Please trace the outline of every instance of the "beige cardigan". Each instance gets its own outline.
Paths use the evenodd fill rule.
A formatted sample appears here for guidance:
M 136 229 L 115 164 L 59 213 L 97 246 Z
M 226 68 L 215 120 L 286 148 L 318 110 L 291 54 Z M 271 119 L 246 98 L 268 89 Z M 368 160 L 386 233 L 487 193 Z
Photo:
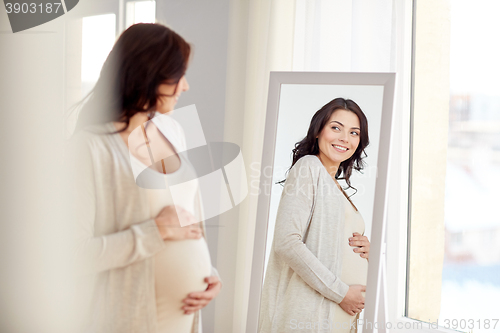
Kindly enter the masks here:
M 344 235 L 344 204 L 342 194 L 318 158 L 312 155 L 308 155 L 301 158 L 291 169 L 285 183 L 278 210 L 273 242 L 263 288 L 259 320 L 259 333 L 270 333 L 301 332 L 297 327 L 301 321 L 303 327 L 316 323 L 319 328 L 324 321 L 335 322 L 335 310 L 334 303 L 340 303 L 348 291 L 348 285 L 340 280 L 342 261 L 341 242 L 345 242 Z M 303 332 L 331 332 L 327 329 L 308 329 Z
M 78 258 L 86 260 L 81 263 L 87 278 L 82 283 L 82 301 L 85 309 L 89 309 L 84 325 L 84 332 L 121 333 L 156 332 L 156 311 L 153 256 L 163 249 L 164 243 L 154 220 L 150 216 L 145 190 L 136 185 L 130 163 L 128 149 L 118 134 L 99 134 L 94 132 L 112 132 L 116 130 L 111 122 L 85 130 L 82 130 L 73 136 L 68 146 L 69 166 L 77 175 L 73 179 L 73 205 L 74 223 L 78 226 L 76 243 Z M 186 147 L 183 132 L 179 124 L 169 117 L 170 120 L 158 127 L 168 138 L 177 151 L 184 151 Z M 198 332 L 200 313 L 198 311 L 192 332 Z M 214 267 L 212 275 L 219 275 Z

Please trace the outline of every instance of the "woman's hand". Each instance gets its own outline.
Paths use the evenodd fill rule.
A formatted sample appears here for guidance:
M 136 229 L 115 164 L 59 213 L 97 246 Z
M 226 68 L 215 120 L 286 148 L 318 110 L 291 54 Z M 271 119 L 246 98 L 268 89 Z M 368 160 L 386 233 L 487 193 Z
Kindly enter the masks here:
M 366 258 L 368 260 L 369 256 L 370 244 L 367 237 L 365 236 L 360 235 L 359 233 L 355 232 L 352 237 L 349 238 L 349 245 L 355 247 L 353 250 L 354 252 L 359 253 L 362 258 Z
M 205 282 L 209 284 L 206 290 L 202 292 L 194 292 L 189 294 L 183 301 L 186 304 L 182 308 L 185 314 L 191 314 L 199 310 L 208 305 L 211 300 L 216 297 L 221 289 L 221 282 L 217 276 L 212 276 L 205 278 Z
M 170 205 L 163 208 L 155 219 L 156 224 L 159 230 L 161 235 L 164 240 L 173 240 L 196 239 L 200 239 L 202 236 L 202 229 L 197 225 L 193 225 L 196 221 L 194 216 L 186 210 L 179 206 Z M 181 228 L 181 220 L 185 226 Z
M 339 304 L 342 309 L 347 313 L 352 316 L 356 315 L 356 314 L 361 312 L 364 308 L 365 302 L 365 298 L 362 293 L 366 291 L 366 286 L 360 285 L 350 285 L 347 293 L 344 298 Z

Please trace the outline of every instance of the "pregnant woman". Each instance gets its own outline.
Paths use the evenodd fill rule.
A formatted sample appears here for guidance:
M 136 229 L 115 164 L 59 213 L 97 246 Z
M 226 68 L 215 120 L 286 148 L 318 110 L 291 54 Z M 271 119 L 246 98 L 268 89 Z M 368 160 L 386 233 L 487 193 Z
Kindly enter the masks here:
M 306 137 L 294 146 L 292 165 L 285 183 L 278 210 L 272 247 L 264 283 L 259 321 L 259 332 L 273 333 L 296 332 L 348 332 L 355 327 L 355 320 L 364 307 L 364 294 L 366 285 L 369 249 L 369 242 L 364 233 L 364 222 L 359 212 L 336 180 L 343 178 L 350 187 L 350 177 L 353 169 L 359 170 L 363 169 L 362 155 L 369 142 L 367 119 L 357 104 L 350 99 L 336 98 L 322 107 L 313 117 Z
M 89 294 L 89 315 L 84 327 L 85 332 L 119 333 L 134 332 L 162 333 L 173 332 L 183 333 L 200 332 L 200 309 L 207 305 L 218 293 L 221 287 L 217 271 L 212 267 L 204 233 L 202 204 L 197 181 L 190 182 L 176 191 L 175 198 L 169 189 L 170 184 L 178 184 L 187 179 L 196 179 L 193 168 L 183 153 L 187 149 L 183 129 L 168 114 L 172 111 L 181 93 L 189 89 L 185 76 L 191 47 L 183 38 L 167 27 L 157 24 L 138 24 L 130 27 L 120 36 L 103 66 L 100 77 L 94 89 L 84 102 L 69 148 L 75 173 L 75 204 L 74 215 L 79 227 L 77 243 L 86 268 L 93 272 Z

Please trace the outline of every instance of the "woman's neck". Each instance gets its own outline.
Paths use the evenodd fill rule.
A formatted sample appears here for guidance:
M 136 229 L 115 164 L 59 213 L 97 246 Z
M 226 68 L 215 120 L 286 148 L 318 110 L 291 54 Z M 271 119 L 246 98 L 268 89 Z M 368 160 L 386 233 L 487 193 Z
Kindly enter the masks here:
M 325 155 L 320 151 L 320 152 L 317 156 L 320 160 L 323 165 L 332 178 L 335 180 L 335 176 L 337 172 L 340 165 L 340 163 L 336 163 L 332 161 Z
M 145 112 L 139 112 L 130 118 L 130 121 L 128 126 L 122 133 L 124 132 L 128 134 L 129 134 L 135 129 L 149 120 L 148 114 Z M 124 128 L 126 124 L 123 122 L 116 122 L 116 127 L 120 130 Z

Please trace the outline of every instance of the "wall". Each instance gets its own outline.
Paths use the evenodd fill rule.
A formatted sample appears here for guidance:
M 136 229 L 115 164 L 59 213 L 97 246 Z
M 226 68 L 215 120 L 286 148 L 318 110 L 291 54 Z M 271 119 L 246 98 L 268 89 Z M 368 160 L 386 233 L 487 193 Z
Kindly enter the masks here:
M 12 34 L 6 12 L 2 9 L 0 13 L 0 159 L 1 168 L 0 179 L 0 222 L 0 264 L 2 272 L 0 276 L 0 332 L 72 332 L 73 314 L 78 313 L 72 307 L 71 293 L 74 289 L 66 278 L 70 266 L 68 236 L 68 221 L 63 218 L 62 166 L 61 161 L 63 145 L 62 114 L 64 102 L 64 26 L 62 20 L 56 20 L 24 32 Z

